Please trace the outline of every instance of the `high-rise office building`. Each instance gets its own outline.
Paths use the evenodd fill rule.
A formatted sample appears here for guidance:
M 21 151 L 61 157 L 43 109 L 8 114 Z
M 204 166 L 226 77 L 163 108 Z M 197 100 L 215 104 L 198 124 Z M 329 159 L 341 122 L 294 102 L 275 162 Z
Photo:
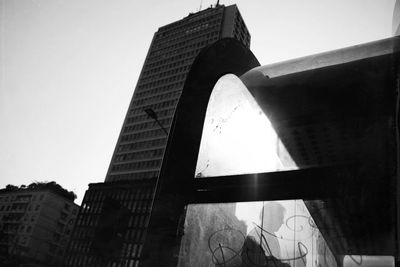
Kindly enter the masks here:
M 171 125 L 175 109 L 189 69 L 194 59 L 202 48 L 224 37 L 234 37 L 241 41 L 249 48 L 250 42 L 250 35 L 236 6 L 232 5 L 227 7 L 218 6 L 190 15 L 183 19 L 160 28 L 154 36 L 130 105 L 124 122 L 106 178 L 106 182 L 124 180 L 140 179 L 157 177 L 160 169 L 167 139 L 167 133 Z M 156 123 L 155 116 L 159 119 L 160 124 Z
M 195 58 L 201 49 L 224 37 L 233 37 L 241 41 L 246 47 L 250 47 L 250 35 L 236 5 L 229 6 L 217 5 L 196 13 L 192 13 L 180 20 L 162 27 L 155 33 L 126 116 L 104 183 L 91 184 L 84 198 L 64 262 L 64 266 L 138 266 L 153 203 L 155 187 L 161 166 L 170 128 L 177 103 L 184 85 L 187 74 Z

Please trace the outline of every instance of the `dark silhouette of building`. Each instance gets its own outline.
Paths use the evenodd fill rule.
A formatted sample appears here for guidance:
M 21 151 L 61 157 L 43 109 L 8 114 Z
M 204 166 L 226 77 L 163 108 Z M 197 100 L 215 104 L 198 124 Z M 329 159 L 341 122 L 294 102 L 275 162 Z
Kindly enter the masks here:
M 187 74 L 195 58 L 201 49 L 222 38 L 233 37 L 242 42 L 246 47 L 250 47 L 250 35 L 236 5 L 226 6 L 218 5 L 192 14 L 180 20 L 162 27 L 155 33 L 129 107 L 104 183 L 90 184 L 83 200 L 71 241 L 64 259 L 64 266 L 111 266 L 121 264 L 125 266 L 138 266 L 152 208 L 155 190 L 176 106 L 185 82 Z
M 0 191 L 0 266 L 15 266 L 19 264 L 34 263 L 44 266 L 55 266 L 60 263 L 72 231 L 73 225 L 78 212 L 79 206 L 74 203 L 75 195 L 63 189 L 54 182 L 48 183 L 34 183 L 28 186 L 15 187 L 10 185 Z

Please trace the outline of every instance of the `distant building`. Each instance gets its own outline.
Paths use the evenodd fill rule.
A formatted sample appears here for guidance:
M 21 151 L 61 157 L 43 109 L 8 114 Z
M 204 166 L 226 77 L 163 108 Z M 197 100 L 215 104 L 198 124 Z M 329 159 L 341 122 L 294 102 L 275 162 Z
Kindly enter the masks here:
M 105 263 L 114 262 L 119 264 L 138 263 L 145 239 L 145 231 L 147 227 L 153 199 L 153 189 L 154 185 L 152 180 L 144 181 L 137 181 L 89 184 L 89 189 L 86 193 L 76 222 L 71 241 L 68 247 L 65 259 L 64 264 L 68 266 L 109 266 Z
M 246 47 L 250 47 L 250 35 L 236 5 L 226 6 L 218 5 L 193 14 L 162 27 L 155 33 L 135 90 L 106 176 L 105 183 L 91 184 L 85 195 L 73 234 L 64 262 L 64 266 L 110 266 L 121 264 L 125 266 L 138 266 L 152 208 L 156 186 L 175 110 L 189 70 L 196 56 L 205 47 L 224 37 L 234 37 L 243 43 Z M 113 247 L 113 253 L 104 253 Z M 104 232 L 111 235 L 102 237 Z M 116 211 L 108 207 L 114 207 Z
M 0 190 L 0 266 L 12 266 L 16 262 L 23 263 L 38 264 L 38 266 L 52 266 L 58 264 L 63 256 L 67 244 L 71 234 L 74 222 L 78 212 L 79 206 L 74 203 L 72 198 L 60 191 L 49 188 L 31 186 L 27 188 L 20 188 L 14 187 Z

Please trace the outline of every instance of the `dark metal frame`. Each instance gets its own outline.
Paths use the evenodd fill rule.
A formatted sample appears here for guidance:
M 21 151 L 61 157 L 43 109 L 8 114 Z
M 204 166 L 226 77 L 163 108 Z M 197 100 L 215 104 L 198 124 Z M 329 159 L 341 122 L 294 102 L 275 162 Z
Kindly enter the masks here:
M 185 207 L 192 203 L 210 203 L 271 200 L 280 199 L 294 199 L 299 198 L 307 200 L 322 199 L 340 199 L 329 202 L 334 206 L 344 205 L 341 198 L 348 198 L 361 205 L 366 201 L 373 203 L 362 194 L 369 190 L 378 198 L 388 197 L 379 204 L 389 205 L 387 209 L 391 214 L 384 226 L 390 225 L 396 216 L 397 208 L 393 206 L 396 198 L 397 182 L 393 175 L 396 169 L 395 163 L 396 149 L 392 149 L 386 159 L 376 166 L 369 165 L 376 159 L 361 162 L 357 161 L 347 165 L 340 165 L 281 172 L 251 174 L 195 179 L 195 171 L 205 116 L 209 99 L 215 84 L 222 75 L 230 73 L 239 77 L 250 69 L 259 66 L 257 59 L 247 48 L 234 39 L 224 39 L 202 50 L 193 64 L 186 81 L 170 132 L 169 140 L 156 190 L 156 197 L 153 207 L 145 245 L 141 258 L 140 266 L 177 266 L 177 258 L 180 239 L 179 230 L 182 226 L 185 216 Z M 391 77 L 391 83 L 387 86 L 397 89 L 395 68 Z M 395 112 L 396 99 L 384 109 L 388 112 Z M 385 142 L 385 146 L 392 146 L 396 135 L 394 129 L 389 141 Z M 369 225 L 376 228 L 376 222 L 372 221 Z M 379 229 L 375 229 L 372 234 L 379 234 Z M 334 250 L 346 250 L 337 246 Z M 396 97 L 394 92 L 391 96 Z

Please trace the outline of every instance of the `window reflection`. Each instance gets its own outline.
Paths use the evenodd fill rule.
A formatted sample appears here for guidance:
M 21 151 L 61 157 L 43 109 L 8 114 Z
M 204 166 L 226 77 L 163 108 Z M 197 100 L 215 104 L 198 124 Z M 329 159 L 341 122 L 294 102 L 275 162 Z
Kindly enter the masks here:
M 298 169 L 278 137 L 269 120 L 254 99 L 240 79 L 236 76 L 232 74 L 228 74 L 221 77 L 216 84 L 210 97 L 206 114 L 196 169 L 196 177 L 205 177 L 263 172 L 294 169 Z
M 184 232 L 179 255 L 179 266 L 205 266 L 248 267 L 253 266 L 298 267 L 302 266 L 313 267 L 337 266 L 335 258 L 302 201 L 298 200 L 289 200 L 285 201 L 275 201 L 221 204 L 205 204 L 188 206 Z

